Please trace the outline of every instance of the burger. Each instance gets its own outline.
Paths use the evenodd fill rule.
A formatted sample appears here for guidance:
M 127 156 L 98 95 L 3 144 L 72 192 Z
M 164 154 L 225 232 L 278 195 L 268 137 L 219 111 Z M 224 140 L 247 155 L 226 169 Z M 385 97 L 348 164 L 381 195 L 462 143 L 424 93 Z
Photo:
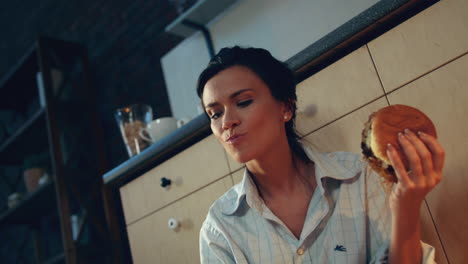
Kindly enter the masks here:
M 431 120 L 421 111 L 413 107 L 398 104 L 385 107 L 371 114 L 363 129 L 361 147 L 363 156 L 373 170 L 375 171 L 388 182 L 397 182 L 397 178 L 394 170 L 387 155 L 387 144 L 390 143 L 397 151 L 404 165 L 406 170 L 409 170 L 409 163 L 398 141 L 398 133 L 404 131 L 404 129 L 409 129 L 415 133 L 419 131 L 437 137 L 435 127 Z

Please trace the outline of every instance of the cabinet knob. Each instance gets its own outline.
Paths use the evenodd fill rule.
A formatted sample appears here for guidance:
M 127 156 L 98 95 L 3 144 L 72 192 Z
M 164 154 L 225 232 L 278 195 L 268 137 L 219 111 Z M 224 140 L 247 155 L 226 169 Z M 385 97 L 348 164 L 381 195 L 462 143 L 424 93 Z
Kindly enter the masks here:
M 180 224 L 178 220 L 174 218 L 170 218 L 168 221 L 168 227 L 172 230 L 174 230 L 178 228 Z
M 161 187 L 164 187 L 162 188 L 169 186 L 170 186 L 172 181 L 171 180 L 164 177 L 162 178 L 161 179 Z

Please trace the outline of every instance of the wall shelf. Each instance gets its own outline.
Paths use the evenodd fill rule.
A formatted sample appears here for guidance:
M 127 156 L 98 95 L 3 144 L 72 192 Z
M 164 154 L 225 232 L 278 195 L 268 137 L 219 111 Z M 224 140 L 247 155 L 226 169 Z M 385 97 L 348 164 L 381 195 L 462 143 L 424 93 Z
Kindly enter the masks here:
M 95 115 L 95 91 L 91 88 L 90 68 L 85 45 L 44 37 L 39 37 L 33 46 L 19 62 L 0 81 L 0 90 L 5 95 L 0 102 L 0 109 L 19 116 L 27 116 L 26 120 L 17 128 L 8 127 L 10 131 L 6 140 L 0 143 L 0 165 L 7 165 L 20 171 L 27 166 L 35 166 L 46 170 L 52 179 L 26 195 L 16 206 L 0 212 L 0 228 L 7 229 L 22 225 L 31 226 L 32 237 L 23 242 L 33 244 L 35 263 L 44 263 L 44 259 L 51 259 L 58 263 L 89 263 L 86 259 L 107 257 L 107 252 L 102 251 L 98 252 L 81 251 L 74 238 L 70 219 L 72 215 L 85 212 L 89 215 L 86 227 L 89 244 L 93 246 L 105 244 L 108 235 L 105 223 L 105 216 L 102 208 L 101 191 L 102 181 L 99 177 L 105 169 L 105 158 L 102 144 L 100 123 Z M 43 245 L 50 231 L 40 223 L 52 213 L 58 216 L 63 254 L 49 257 L 43 249 Z M 10 184 L 9 189 L 5 189 L 5 197 L 10 193 L 18 192 L 22 193 L 27 186 L 16 184 Z M 21 184 L 21 173 L 12 172 L 8 174 L 6 179 Z M 41 72 L 42 82 L 37 81 L 38 72 Z M 80 173 L 79 178 L 73 176 Z M 53 240 L 58 244 L 58 239 Z
M 33 225 L 37 223 L 39 218 L 52 210 L 56 208 L 56 200 L 55 196 L 54 185 L 52 181 L 48 181 L 50 182 L 45 183 L 33 192 L 27 195 L 24 199 L 20 201 L 18 205 L 4 212 L 0 216 L 0 227 L 11 224 L 29 224 Z
M 35 46 L 32 46 L 20 60 L 16 64 L 12 66 L 11 70 L 6 74 L 3 77 L 0 81 L 0 89 L 2 92 L 2 100 L 0 100 L 0 109 L 18 109 L 22 112 L 26 112 L 26 108 L 31 104 L 31 101 L 37 98 L 38 91 L 37 87 L 36 74 L 39 70 L 37 55 L 37 50 Z
M 0 146 L 0 160 L 2 165 L 20 164 L 27 155 L 43 151 L 43 150 L 48 148 L 47 136 L 46 132 L 45 109 L 41 108 L 36 112 L 27 120 L 24 123 L 20 128 L 16 130 L 14 134 L 7 138 Z
M 65 259 L 65 254 L 63 253 L 61 253 L 49 259 L 44 263 L 47 264 L 51 264 L 60 263 L 64 261 Z

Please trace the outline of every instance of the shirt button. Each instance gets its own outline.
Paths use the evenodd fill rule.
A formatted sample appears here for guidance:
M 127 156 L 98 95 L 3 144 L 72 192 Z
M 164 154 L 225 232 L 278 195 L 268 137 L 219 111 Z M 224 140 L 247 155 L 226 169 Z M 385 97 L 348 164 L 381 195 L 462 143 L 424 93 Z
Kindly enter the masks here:
M 300 249 L 297 249 L 296 253 L 299 255 L 303 255 L 304 253 L 304 249 L 302 248 L 298 248 Z

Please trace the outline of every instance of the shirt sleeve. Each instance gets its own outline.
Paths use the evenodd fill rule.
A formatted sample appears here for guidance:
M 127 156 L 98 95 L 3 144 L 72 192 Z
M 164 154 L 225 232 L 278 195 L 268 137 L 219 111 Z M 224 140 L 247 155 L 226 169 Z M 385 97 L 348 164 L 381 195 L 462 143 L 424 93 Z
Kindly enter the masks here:
M 236 263 L 232 254 L 230 248 L 229 244 L 225 238 L 214 228 L 211 225 L 204 223 L 200 231 L 199 241 L 200 249 L 200 262 L 203 264 L 216 264 L 220 263 L 227 264 L 234 264 Z
M 382 182 L 381 177 L 376 174 L 364 163 L 364 174 L 366 182 L 364 191 L 366 204 L 368 227 L 367 231 L 368 247 L 368 257 L 369 263 L 378 264 L 389 263 L 389 250 L 391 234 L 391 212 L 388 204 L 388 197 L 391 187 Z M 435 249 L 431 246 L 421 241 L 422 255 L 422 264 L 431 264 L 435 263 Z
M 432 246 L 421 241 L 422 255 L 422 262 L 420 263 L 427 264 L 436 264 L 435 259 L 435 250 Z M 388 245 L 381 246 L 375 255 L 374 255 L 369 263 L 374 264 L 380 264 L 389 263 L 389 245 L 387 244 Z

